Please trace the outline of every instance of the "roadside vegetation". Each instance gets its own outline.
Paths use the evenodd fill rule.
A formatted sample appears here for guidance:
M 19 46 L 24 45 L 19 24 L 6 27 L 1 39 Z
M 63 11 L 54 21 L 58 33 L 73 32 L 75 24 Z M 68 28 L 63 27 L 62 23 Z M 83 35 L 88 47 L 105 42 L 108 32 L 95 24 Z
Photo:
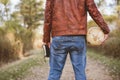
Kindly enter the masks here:
M 114 0 L 116 1 L 112 1 L 114 2 L 110 4 L 112 6 L 108 6 L 112 8 L 114 7 L 114 11 L 115 11 L 113 14 L 109 15 L 104 15 L 103 13 L 104 18 L 108 25 L 111 31 L 110 32 L 109 37 L 105 42 L 103 45 L 99 46 L 94 46 L 88 45 L 89 49 L 88 51 L 90 52 L 87 54 L 97 60 L 99 60 L 109 68 L 109 70 L 114 77 L 115 79 L 113 80 L 119 80 L 120 78 L 120 0 Z M 88 27 L 89 25 L 88 29 L 90 27 L 97 26 L 93 20 L 92 20 L 88 22 Z M 103 0 L 99 0 L 97 4 L 98 4 L 98 7 L 102 7 L 102 4 L 106 4 L 107 3 Z M 103 12 L 104 14 L 104 10 L 103 8 Z M 116 6 L 114 5 L 115 3 L 116 5 Z
M 104 64 L 107 68 L 114 80 L 119 80 L 120 78 L 120 59 L 115 58 L 106 56 L 105 57 L 102 51 L 96 51 L 93 49 L 88 49 L 88 51 L 87 55 L 95 60 L 100 61 L 100 63 Z
M 22 80 L 20 79 L 24 78 L 24 75 L 25 77 L 28 73 L 28 70 L 33 67 L 38 65 L 41 66 L 46 62 L 44 62 L 43 51 L 41 49 L 39 50 L 34 50 L 30 51 L 30 55 L 31 53 L 32 55 L 23 59 L 19 61 L 14 62 L 10 64 L 2 66 L 0 69 L 0 80 Z
M 16 10 L 13 12 L 11 12 L 11 8 L 12 4 L 11 5 L 11 0 L 0 0 L 0 66 L 7 63 L 12 62 L 17 60 L 22 59 L 26 56 L 26 52 L 28 52 L 30 50 L 34 49 L 34 42 L 36 39 L 36 28 L 37 30 L 40 26 L 41 25 L 40 20 L 43 20 L 43 12 L 42 3 L 44 3 L 40 0 L 29 0 L 31 1 L 22 0 L 16 5 L 15 6 L 17 10 Z
M 37 54 L 32 56 L 28 56 L 33 54 L 34 53 L 28 54 L 27 52 L 34 49 L 34 41 L 36 41 L 36 36 L 35 38 L 36 32 L 41 25 L 44 25 L 40 22 L 44 20 L 43 14 L 44 14 L 43 4 L 43 0 L 20 0 L 20 4 L 19 2 L 15 7 L 16 8 L 14 12 L 11 12 L 10 6 L 11 7 L 12 6 L 11 1 L 12 0 L 0 0 L 0 80 L 15 80 L 20 77 L 24 76 L 25 72 L 30 68 L 35 65 L 42 64 L 43 60 L 43 58 L 41 58 L 41 54 Z M 115 78 L 120 78 L 120 0 L 113 0 L 112 3 L 107 4 L 105 0 L 95 0 L 97 4 L 97 7 L 102 8 L 101 13 L 103 12 L 103 14 L 104 18 L 111 30 L 108 40 L 106 41 L 104 45 L 100 46 L 92 46 L 88 45 L 90 53 L 88 55 L 94 58 L 99 60 L 109 67 L 111 73 L 118 77 Z M 113 9 L 113 13 L 109 15 L 107 15 L 105 14 L 105 10 L 103 8 L 104 5 L 109 5 L 106 7 L 111 7 L 109 8 Z M 88 28 L 90 27 L 97 26 L 92 19 L 88 23 Z M 36 44 L 38 48 L 40 48 L 39 44 L 41 45 L 41 43 L 37 43 Z M 41 35 L 36 34 L 41 38 L 40 40 L 42 39 Z M 6 68 L 2 68 L 7 64 L 8 64 Z M 14 64 L 17 60 L 19 62 L 15 64 Z M 11 61 L 12 62 L 14 63 L 12 65 Z M 101 53 L 96 53 L 99 52 Z

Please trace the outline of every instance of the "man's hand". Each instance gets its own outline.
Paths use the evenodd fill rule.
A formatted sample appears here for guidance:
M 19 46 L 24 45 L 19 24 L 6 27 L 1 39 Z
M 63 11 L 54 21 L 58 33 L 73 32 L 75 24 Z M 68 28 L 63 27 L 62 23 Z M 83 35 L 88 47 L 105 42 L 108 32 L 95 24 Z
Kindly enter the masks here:
M 50 42 L 46 43 L 43 44 L 47 45 L 50 49 Z
M 108 38 L 109 35 L 107 34 L 105 34 L 103 42 L 102 41 L 101 45 L 104 44 L 104 43 Z

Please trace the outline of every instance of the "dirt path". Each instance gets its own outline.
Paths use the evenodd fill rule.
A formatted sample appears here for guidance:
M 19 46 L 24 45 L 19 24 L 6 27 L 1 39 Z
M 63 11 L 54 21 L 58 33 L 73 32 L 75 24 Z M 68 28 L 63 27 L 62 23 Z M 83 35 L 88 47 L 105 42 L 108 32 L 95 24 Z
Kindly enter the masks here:
M 87 80 L 113 80 L 109 74 L 109 73 L 105 68 L 103 65 L 96 61 L 91 59 L 92 58 L 87 58 L 87 66 L 86 70 L 87 76 Z M 49 71 L 49 67 L 48 62 L 46 65 L 45 63 L 42 67 L 38 66 L 34 67 L 30 69 L 28 75 L 22 80 L 47 80 L 48 73 Z M 62 80 L 76 80 L 74 78 L 74 74 L 71 63 L 69 57 L 68 57 L 65 65 L 61 79 Z

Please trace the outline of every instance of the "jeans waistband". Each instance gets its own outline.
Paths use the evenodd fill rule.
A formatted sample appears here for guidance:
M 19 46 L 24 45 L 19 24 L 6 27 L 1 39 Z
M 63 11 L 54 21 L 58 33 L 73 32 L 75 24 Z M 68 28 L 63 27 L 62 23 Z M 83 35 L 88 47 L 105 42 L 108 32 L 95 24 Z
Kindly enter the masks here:
M 77 40 L 81 39 L 85 39 L 87 37 L 84 35 L 68 35 L 64 36 L 57 36 L 53 37 L 53 39 L 58 40 L 76 40 L 77 38 Z

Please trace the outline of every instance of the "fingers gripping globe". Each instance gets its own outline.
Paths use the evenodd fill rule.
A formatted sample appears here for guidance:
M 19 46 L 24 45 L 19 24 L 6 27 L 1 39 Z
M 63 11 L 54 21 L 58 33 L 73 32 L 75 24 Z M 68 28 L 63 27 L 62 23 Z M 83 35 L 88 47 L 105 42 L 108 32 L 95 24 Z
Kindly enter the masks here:
M 95 46 L 100 45 L 101 45 L 104 40 L 105 36 L 102 30 L 100 29 L 102 28 L 96 27 L 92 27 L 88 29 L 87 36 L 87 42 L 91 45 L 97 45 Z

